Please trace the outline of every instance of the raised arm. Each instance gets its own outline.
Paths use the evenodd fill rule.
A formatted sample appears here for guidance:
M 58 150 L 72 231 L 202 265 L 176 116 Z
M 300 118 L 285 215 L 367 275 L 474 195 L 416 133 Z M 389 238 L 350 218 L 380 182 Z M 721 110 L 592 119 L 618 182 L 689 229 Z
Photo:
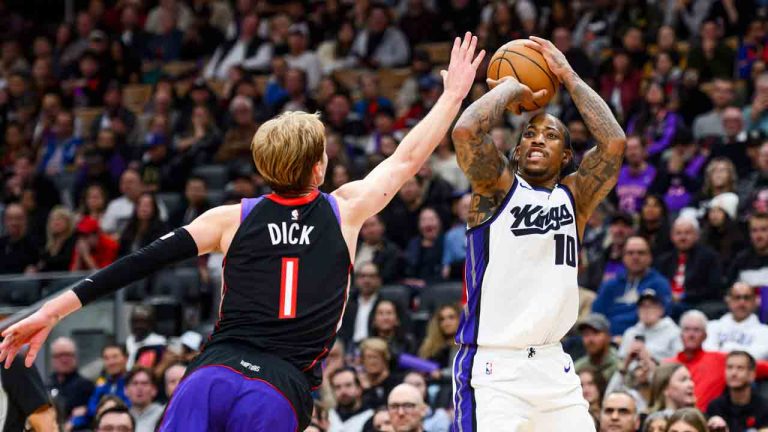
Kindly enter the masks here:
M 413 177 L 431 154 L 448 130 L 459 110 L 462 101 L 468 93 L 474 80 L 476 70 L 484 55 L 484 50 L 474 57 L 477 39 L 467 32 L 463 40 L 456 38 L 452 49 L 450 63 L 447 71 L 441 71 L 444 84 L 444 92 L 429 112 L 407 135 L 399 145 L 395 153 L 381 163 L 362 180 L 346 184 L 332 193 L 338 199 L 343 222 L 352 229 L 359 228 L 366 219 L 382 210 L 391 200 L 407 179 Z
M 520 111 L 519 105 L 527 100 L 543 97 L 547 91 L 541 91 L 533 94 L 529 88 L 509 76 L 499 81 L 488 80 L 492 89 L 468 107 L 460 117 L 452 133 L 452 137 L 459 165 L 469 179 L 473 193 L 468 218 L 470 228 L 481 223 L 493 214 L 514 182 L 514 176 L 508 169 L 508 160 L 495 146 L 489 134 L 490 130 L 501 122 L 504 112 L 510 103 L 518 115 Z
M 526 45 L 542 53 L 550 69 L 559 79 L 569 92 L 580 114 L 597 143 L 596 147 L 586 153 L 577 172 L 564 179 L 563 183 L 569 186 L 575 195 L 579 226 L 583 227 L 586 221 L 597 206 L 616 184 L 624 153 L 626 141 L 625 134 L 602 97 L 598 94 L 574 72 L 563 54 L 549 41 L 532 36 Z

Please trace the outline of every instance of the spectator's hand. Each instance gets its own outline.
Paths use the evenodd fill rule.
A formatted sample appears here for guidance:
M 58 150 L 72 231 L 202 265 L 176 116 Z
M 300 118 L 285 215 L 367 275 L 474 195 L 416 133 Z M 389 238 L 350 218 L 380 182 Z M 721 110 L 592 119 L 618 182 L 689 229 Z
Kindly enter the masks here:
M 719 416 L 714 416 L 709 419 L 707 424 L 708 428 L 709 428 L 710 432 L 728 432 L 728 428 L 727 424 L 723 418 Z
M 564 55 L 551 41 L 534 36 L 530 36 L 529 40 L 523 41 L 524 45 L 541 53 L 546 61 L 548 66 L 551 71 L 558 79 L 562 84 L 576 76 L 574 71 Z
M 25 357 L 25 366 L 31 367 L 37 355 L 45 340 L 58 321 L 58 317 L 49 314 L 41 309 L 30 316 L 6 329 L 2 334 L 4 339 L 0 346 L 0 364 L 5 361 L 5 368 L 8 369 L 18 353 L 24 345 L 29 344 L 29 349 Z
M 764 111 L 768 108 L 768 98 L 757 96 L 759 97 L 755 97 L 751 106 L 752 110 L 751 111 L 752 121 L 756 121 L 762 113 Z
M 84 238 L 81 238 L 77 240 L 76 244 L 76 248 L 78 252 L 81 256 L 89 255 L 90 254 L 90 250 L 89 246 L 87 242 Z
M 440 73 L 443 79 L 444 90 L 444 94 L 463 100 L 469 92 L 475 79 L 476 71 L 485 54 L 485 50 L 481 50 L 479 54 L 475 57 L 475 51 L 477 43 L 477 37 L 468 32 L 464 36 L 463 41 L 457 37 L 454 42 L 447 71 L 443 69 Z

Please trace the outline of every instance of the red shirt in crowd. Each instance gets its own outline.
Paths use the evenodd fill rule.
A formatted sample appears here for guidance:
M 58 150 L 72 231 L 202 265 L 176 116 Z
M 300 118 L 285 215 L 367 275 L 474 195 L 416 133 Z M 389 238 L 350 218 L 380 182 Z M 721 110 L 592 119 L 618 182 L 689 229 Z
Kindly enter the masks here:
M 726 380 L 725 376 L 727 353 L 719 352 L 698 350 L 690 359 L 683 350 L 675 357 L 667 359 L 666 361 L 680 363 L 686 366 L 691 374 L 694 385 L 694 392 L 696 399 L 696 406 L 700 411 L 705 412 L 710 402 L 720 396 L 724 391 L 726 387 Z M 768 361 L 757 361 L 756 375 L 758 380 L 768 378 Z

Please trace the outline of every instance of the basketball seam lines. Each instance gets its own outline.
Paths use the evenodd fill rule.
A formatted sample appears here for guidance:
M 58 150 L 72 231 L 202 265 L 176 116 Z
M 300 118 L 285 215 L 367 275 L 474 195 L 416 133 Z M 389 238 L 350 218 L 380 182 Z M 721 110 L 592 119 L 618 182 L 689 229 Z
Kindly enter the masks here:
M 539 64 L 531 59 L 527 56 L 523 54 L 505 49 L 504 52 L 512 53 L 527 59 L 528 60 L 543 72 L 547 77 L 552 86 L 553 91 L 552 96 L 553 94 L 553 97 L 556 92 L 556 87 L 554 82 L 549 74 Z

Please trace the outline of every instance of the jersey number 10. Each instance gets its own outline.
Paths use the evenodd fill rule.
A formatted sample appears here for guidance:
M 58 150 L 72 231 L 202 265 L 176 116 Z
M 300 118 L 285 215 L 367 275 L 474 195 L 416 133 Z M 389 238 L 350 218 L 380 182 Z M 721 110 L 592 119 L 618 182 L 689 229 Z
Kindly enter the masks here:
M 571 267 L 576 267 L 576 242 L 574 237 L 563 234 L 555 234 L 554 237 L 556 245 L 555 252 L 555 265 L 561 265 L 565 264 Z

